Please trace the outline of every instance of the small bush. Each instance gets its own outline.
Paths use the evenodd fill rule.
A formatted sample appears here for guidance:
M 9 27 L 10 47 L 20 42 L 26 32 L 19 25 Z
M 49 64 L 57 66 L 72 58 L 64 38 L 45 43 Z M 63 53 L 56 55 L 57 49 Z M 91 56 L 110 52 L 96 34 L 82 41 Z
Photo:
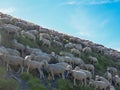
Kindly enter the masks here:
M 17 83 L 18 82 L 13 79 L 0 78 L 0 90 L 18 90 L 19 86 L 19 84 Z
M 74 90 L 73 84 L 68 80 L 60 79 L 58 80 L 57 81 L 57 86 L 58 90 Z
M 37 78 L 32 78 L 32 79 L 28 81 L 28 85 L 30 88 L 30 90 L 47 90 L 41 83 L 39 79 Z
M 27 81 L 33 78 L 33 76 L 31 74 L 27 73 L 23 73 L 20 75 L 21 79 L 22 79 L 26 81 Z
M 95 90 L 87 85 L 85 86 L 78 85 L 78 86 L 77 90 Z
M 5 77 L 7 73 L 6 69 L 4 67 L 0 67 L 0 78 Z

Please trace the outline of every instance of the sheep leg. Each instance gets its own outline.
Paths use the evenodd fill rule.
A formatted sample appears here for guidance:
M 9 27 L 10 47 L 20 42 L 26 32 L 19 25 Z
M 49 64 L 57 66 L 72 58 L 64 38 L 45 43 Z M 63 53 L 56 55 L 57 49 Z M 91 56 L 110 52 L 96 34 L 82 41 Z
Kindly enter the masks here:
M 44 78 L 44 75 L 42 71 L 40 69 L 39 72 L 40 78 Z
M 84 79 L 84 82 L 86 86 L 86 79 Z
M 29 67 L 28 65 L 27 72 L 28 74 L 29 72 Z
M 23 73 L 24 68 L 25 67 L 21 66 L 21 73 Z
M 53 72 L 51 73 L 53 80 L 55 80 Z
M 64 73 L 62 73 L 62 78 L 65 79 Z
M 76 79 L 74 77 L 74 83 L 75 87 L 77 84 L 76 83 Z
M 7 62 L 7 71 L 9 71 L 9 64 Z
M 19 73 L 20 71 L 20 67 L 19 70 L 16 72 Z
M 50 72 L 48 75 L 48 79 L 50 80 Z

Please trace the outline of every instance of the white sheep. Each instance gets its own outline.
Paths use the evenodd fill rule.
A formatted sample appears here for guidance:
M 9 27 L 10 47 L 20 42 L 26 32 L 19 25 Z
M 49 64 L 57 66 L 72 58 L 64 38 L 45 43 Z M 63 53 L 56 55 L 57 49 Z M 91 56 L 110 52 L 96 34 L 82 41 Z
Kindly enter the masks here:
M 104 76 L 111 84 L 112 80 L 112 74 L 108 71 L 104 73 Z
M 101 76 L 97 75 L 96 74 L 95 80 L 98 81 L 102 81 L 106 82 L 107 86 L 107 88 L 111 89 L 110 88 L 110 84 L 111 85 L 109 81 L 105 78 Z
M 116 74 L 113 78 L 113 83 L 114 81 L 115 86 L 120 86 L 120 77 L 117 75 Z
M 3 27 L 3 29 L 7 31 L 7 34 L 11 34 L 12 33 L 16 35 L 18 35 L 18 32 L 22 29 L 14 25 L 10 24 L 5 24 L 1 26 Z
M 95 81 L 91 80 L 89 83 L 89 85 L 94 87 L 94 90 L 107 90 L 107 86 L 106 82 L 102 81 Z
M 45 62 L 45 68 L 47 71 L 48 73 L 49 71 L 49 78 L 51 74 L 53 80 L 55 80 L 54 76 L 57 74 L 58 75 L 60 75 L 61 74 L 63 79 L 65 79 L 64 73 L 66 69 L 64 69 L 66 68 L 62 66 L 64 65 L 52 64 L 48 64 L 48 62 Z
M 46 60 L 48 63 L 51 59 L 50 55 L 42 53 L 38 55 L 31 54 L 32 58 L 32 60 L 41 61 Z
M 29 39 L 35 41 L 36 39 L 35 35 L 29 32 L 21 31 L 21 34 L 28 38 Z
M 91 64 L 95 64 L 98 63 L 98 59 L 95 57 L 90 56 L 88 57 L 89 59 Z
M 31 70 L 36 69 L 39 71 L 40 78 L 44 78 L 44 74 L 43 74 L 42 70 L 41 70 L 44 65 L 44 62 L 40 62 L 34 61 L 31 60 L 31 56 L 29 55 L 25 57 L 25 64 L 27 67 L 27 74 L 29 71 L 29 69 L 33 69 Z
M 39 36 L 40 37 L 50 40 L 51 40 L 51 38 L 49 34 L 47 33 L 40 33 Z
M 76 55 L 79 55 L 79 57 L 81 53 L 78 49 L 72 48 L 71 50 L 71 54 L 72 53 Z
M 110 90 L 116 90 L 115 87 L 111 85 L 110 88 Z
M 42 53 L 41 49 L 37 48 L 30 48 L 29 46 L 25 46 L 25 50 L 24 50 L 27 55 L 32 54 L 38 55 Z
M 36 30 L 28 30 L 28 32 L 33 34 L 33 35 L 37 36 L 39 32 Z
M 25 48 L 26 47 L 22 44 L 16 41 L 18 40 L 14 39 L 12 45 L 13 43 L 13 47 L 16 49 L 21 51 L 23 57 L 23 52 Z
M 14 49 L 8 48 L 6 48 L 10 56 L 11 55 L 16 56 L 20 56 L 20 52 Z
M 74 48 L 75 44 L 74 44 L 70 42 L 66 44 L 65 43 L 65 48 L 71 48 L 69 49 Z
M 90 64 L 81 64 L 81 68 L 85 69 L 86 70 L 91 71 L 94 76 L 94 72 L 95 68 L 94 65 Z
M 19 64 L 20 68 L 22 74 L 23 73 L 24 65 L 23 67 L 24 59 L 22 57 L 9 55 L 7 54 L 1 54 L 0 56 L 2 56 L 3 62 L 6 63 L 7 69 L 8 72 L 10 68 L 11 70 L 10 65 L 13 65 L 18 66 Z
M 46 39 L 42 37 L 41 37 L 38 39 L 44 43 L 41 45 L 47 45 L 50 49 L 51 45 L 51 44 L 50 40 Z
M 112 75 L 116 75 L 118 72 L 116 68 L 114 67 L 107 67 L 107 69 L 110 73 L 111 72 Z
M 74 85 L 78 85 L 76 84 L 76 80 L 77 80 L 81 81 L 82 85 L 86 85 L 86 81 L 87 77 L 86 73 L 82 71 L 73 70 L 69 71 L 72 73 L 74 80 Z
M 53 41 L 53 42 L 56 46 L 61 47 L 63 47 L 63 44 L 61 42 L 54 40 Z
M 76 65 L 75 70 L 80 71 L 81 71 L 85 72 L 88 80 L 91 80 L 92 78 L 92 73 L 90 71 L 86 70 L 80 69 L 81 68 L 77 66 Z
M 80 44 L 75 44 L 74 47 L 79 50 L 82 50 L 82 45 Z
M 65 62 L 64 56 L 62 56 L 56 55 L 55 57 L 58 62 Z
M 86 47 L 81 50 L 85 53 L 91 53 L 92 51 L 93 50 L 89 47 Z
M 10 23 L 10 19 L 6 17 L 1 17 L 0 20 L 1 25 L 2 24 L 6 24 Z
M 71 64 L 70 65 L 74 64 L 74 63 L 71 57 L 67 56 L 64 56 L 64 62 Z
M 84 61 L 80 58 L 72 57 L 72 61 L 74 65 L 83 65 L 84 63 Z

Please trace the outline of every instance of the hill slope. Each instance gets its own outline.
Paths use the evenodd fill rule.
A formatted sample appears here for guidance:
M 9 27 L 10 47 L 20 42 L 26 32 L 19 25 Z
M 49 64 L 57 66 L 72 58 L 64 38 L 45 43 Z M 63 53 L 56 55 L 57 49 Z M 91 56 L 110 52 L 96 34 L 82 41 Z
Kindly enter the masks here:
M 95 68 L 95 74 L 94 76 L 93 74 L 93 80 L 95 77 L 95 75 L 103 75 L 106 71 L 107 67 L 114 67 L 118 70 L 118 74 L 119 74 L 120 64 L 120 52 L 117 51 L 92 42 L 88 40 L 84 40 L 77 37 L 70 36 L 66 34 L 60 33 L 56 31 L 47 29 L 35 24 L 16 18 L 12 17 L 12 16 L 1 13 L 0 14 L 0 48 L 4 47 L 3 46 L 8 50 L 8 48 L 12 49 L 13 50 L 17 49 L 17 50 L 20 54 L 19 56 L 23 58 L 27 55 L 31 54 L 32 53 L 31 50 L 35 49 L 39 49 L 39 52 L 36 53 L 36 52 L 33 54 L 38 55 L 40 51 L 49 56 L 53 54 L 53 51 L 57 57 L 57 55 L 61 57 L 64 56 L 68 56 L 72 58 L 79 58 L 83 60 L 85 64 L 93 64 L 93 65 Z M 62 89 L 59 88 L 64 88 L 65 90 L 67 90 L 65 87 L 69 87 L 69 90 L 79 89 L 86 90 L 89 88 L 90 90 L 90 87 L 89 86 L 83 87 L 80 86 L 76 87 L 73 86 L 73 81 L 65 80 L 67 81 L 62 80 L 58 80 L 58 85 L 55 85 L 55 87 L 54 87 L 54 83 L 56 83 L 56 80 L 55 82 L 49 81 L 44 81 L 48 79 L 41 80 L 41 82 L 48 88 L 46 89 L 56 88 L 54 89 L 64 90 Z M 25 77 L 32 77 L 32 79 L 25 80 L 30 84 L 36 83 L 40 82 L 34 77 L 34 79 L 33 76 L 37 76 L 38 76 L 38 71 L 31 71 L 32 75 L 34 75 L 32 76 L 30 76 L 27 74 L 26 73 L 21 76 L 24 77 L 20 79 L 22 79 Z M 50 56 L 49 64 L 53 63 L 55 64 L 59 62 L 54 55 L 53 55 L 52 59 Z M 97 58 L 98 62 L 99 63 L 91 63 L 90 60 L 89 56 L 91 56 Z M 75 66 L 79 66 L 80 65 L 72 62 L 74 61 L 63 61 L 73 65 L 73 69 Z M 3 62 L 3 58 L 4 57 L 0 56 L 0 61 L 1 66 L 4 66 L 2 62 Z M 19 48 L 18 47 L 18 43 L 23 45 L 24 47 L 23 49 Z M 63 87 L 59 85 L 63 83 L 63 82 L 68 83 L 64 85 L 64 87 Z M 16 68 L 16 66 L 12 65 L 13 67 L 14 71 Z M 119 87 L 116 86 L 117 90 L 119 89 L 120 90 Z M 13 52 L 10 52 L 12 56 L 13 54 L 14 56 Z M 46 77 L 48 73 L 45 71 Z M 31 86 L 32 87 L 30 88 L 35 88 L 33 84 L 33 87 Z M 44 84 L 47 82 L 47 86 Z M 51 83 L 49 87 L 48 83 Z M 30 89 L 33 90 L 37 90 L 37 89 Z M 75 49 L 75 51 L 73 50 L 72 52 L 72 49 Z M 14 45 L 17 43 L 17 46 Z M 0 51 L 1 54 L 3 52 L 1 51 Z M 40 87 L 38 84 L 38 88 Z M 39 59 L 38 62 L 40 62 Z M 69 56 L 72 55 L 74 56 Z M 70 87 L 71 85 L 71 89 Z

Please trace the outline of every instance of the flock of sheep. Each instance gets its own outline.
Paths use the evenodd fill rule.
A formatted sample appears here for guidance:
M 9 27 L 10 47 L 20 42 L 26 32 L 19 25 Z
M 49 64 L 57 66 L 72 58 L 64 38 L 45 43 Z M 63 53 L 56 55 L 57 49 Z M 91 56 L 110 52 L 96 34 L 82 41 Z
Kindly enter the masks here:
M 48 78 L 53 80 L 57 79 L 55 78 L 56 74 L 59 78 L 67 79 L 70 75 L 73 77 L 73 81 L 74 85 L 77 85 L 77 81 L 80 81 L 81 85 L 88 85 L 94 87 L 95 90 L 115 90 L 114 85 L 115 87 L 120 86 L 120 77 L 119 77 L 117 69 L 114 67 L 108 67 L 105 72 L 103 76 L 95 75 L 95 69 L 94 65 L 98 63 L 99 63 L 98 59 L 94 56 L 89 55 L 88 60 L 89 60 L 89 64 L 85 63 L 83 59 L 81 57 L 80 59 L 81 53 L 88 53 L 86 54 L 92 53 L 92 49 L 88 44 L 87 42 L 82 43 L 80 39 L 72 37 L 73 36 L 69 37 L 68 35 L 60 34 L 54 31 L 49 32 L 45 29 L 36 25 L 32 24 L 33 23 L 24 22 L 21 20 L 9 17 L 4 17 L 3 13 L 0 16 L 0 30 L 4 30 L 9 35 L 13 35 L 16 37 L 20 36 L 20 35 L 31 40 L 31 41 L 36 42 L 36 40 L 39 40 L 42 44 L 42 46 L 46 46 L 49 50 L 52 46 L 52 44 L 59 48 L 64 48 L 69 50 L 70 52 L 63 53 L 62 50 L 59 54 L 55 54 L 57 53 L 52 51 L 49 53 L 42 52 L 42 50 L 38 48 L 32 48 L 28 46 L 26 46 L 21 43 L 15 38 L 11 40 L 13 48 L 7 48 L 1 45 L 0 48 L 0 57 L 1 63 L 7 68 L 7 72 L 12 70 L 11 66 L 18 67 L 19 67 L 18 72 L 22 72 L 21 73 L 25 72 L 29 73 L 32 69 L 33 70 L 37 69 L 39 73 L 40 78 L 46 78 L 46 76 L 44 72 L 44 69 L 48 74 Z M 50 63 L 53 58 L 55 59 L 56 63 Z M 63 43 L 64 40 L 67 43 Z M 103 50 L 102 48 L 98 51 Z M 1 38 L 0 36 L 1 40 L 2 42 L 2 36 Z

